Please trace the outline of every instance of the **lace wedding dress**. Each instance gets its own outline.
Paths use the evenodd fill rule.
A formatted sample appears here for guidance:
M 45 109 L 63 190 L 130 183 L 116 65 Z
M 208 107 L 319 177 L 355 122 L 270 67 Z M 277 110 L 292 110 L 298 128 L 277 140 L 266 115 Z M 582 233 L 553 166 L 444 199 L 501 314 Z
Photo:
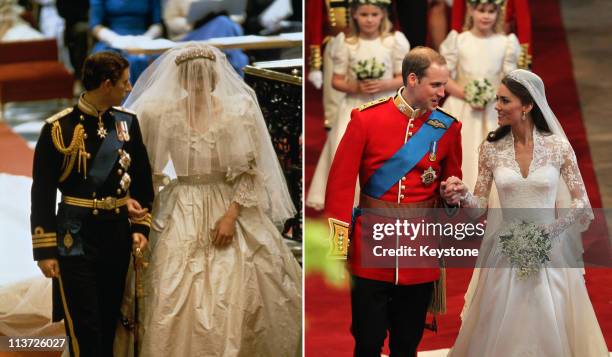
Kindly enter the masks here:
M 553 241 L 550 263 L 535 275 L 525 279 L 518 279 L 516 273 L 500 250 L 497 229 L 488 229 L 480 251 L 479 266 L 470 283 L 462 316 L 462 325 L 454 346 L 449 355 L 453 357 L 466 356 L 472 357 L 489 356 L 517 357 L 534 356 L 577 356 L 608 356 L 608 350 L 588 296 L 582 271 L 575 261 L 577 249 L 581 254 L 580 235 L 570 233 L 572 225 L 587 224 L 593 218 L 588 199 L 572 148 L 566 140 L 556 135 L 545 135 L 534 129 L 533 158 L 526 176 L 524 177 L 515 158 L 514 139 L 511 133 L 496 142 L 485 141 L 480 147 L 479 164 L 480 169 L 474 194 L 468 194 L 465 206 L 485 210 L 492 183 L 496 184 L 501 204 L 501 227 L 513 219 L 521 219 L 541 225 L 550 235 Z M 565 182 L 573 200 L 565 214 L 555 219 L 555 204 L 558 186 Z

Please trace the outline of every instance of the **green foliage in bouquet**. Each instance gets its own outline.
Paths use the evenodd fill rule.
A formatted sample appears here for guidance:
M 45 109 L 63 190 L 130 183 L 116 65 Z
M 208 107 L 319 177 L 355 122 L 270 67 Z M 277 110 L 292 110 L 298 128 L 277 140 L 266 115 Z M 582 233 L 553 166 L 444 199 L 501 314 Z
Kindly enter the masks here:
M 495 98 L 495 92 L 493 87 L 491 83 L 486 78 L 480 80 L 476 79 L 469 82 L 464 88 L 465 98 L 466 101 L 473 106 L 480 107 L 485 107 L 487 103 L 492 102 Z
M 358 80 L 379 79 L 385 74 L 386 68 L 384 63 L 380 63 L 376 61 L 376 58 L 372 58 L 367 60 L 358 61 L 356 66 L 352 68 Z
M 537 273 L 544 264 L 551 259 L 549 256 L 552 246 L 549 236 L 539 227 L 533 223 L 529 223 L 521 221 L 512 223 L 501 232 L 499 238 L 502 252 L 509 260 L 512 267 L 516 268 L 516 272 L 519 279 L 525 279 Z

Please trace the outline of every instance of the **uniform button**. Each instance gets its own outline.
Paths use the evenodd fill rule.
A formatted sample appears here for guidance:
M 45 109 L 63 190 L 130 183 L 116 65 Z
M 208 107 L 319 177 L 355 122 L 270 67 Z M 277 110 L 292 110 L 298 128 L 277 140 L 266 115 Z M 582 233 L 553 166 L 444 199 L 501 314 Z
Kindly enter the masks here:
M 120 208 L 115 208 L 115 213 L 118 214 L 120 213 Z
M 118 175 L 122 175 L 123 174 L 123 170 L 122 169 L 118 169 L 117 171 Z
M 402 177 L 402 179 L 400 180 L 405 181 L 406 179 L 406 177 Z
M 87 159 L 90 159 L 91 158 L 91 154 L 89 153 L 87 153 L 86 156 Z
M 414 126 L 414 124 L 410 124 L 409 127 L 409 128 L 413 128 Z
M 92 194 L 92 198 L 93 196 L 95 199 L 96 195 L 96 192 L 93 192 Z
M 87 133 L 82 134 L 84 135 L 84 139 L 87 139 L 88 137 Z
M 117 194 L 121 194 L 122 192 L 122 190 L 121 189 L 117 189 L 116 193 L 117 191 Z
M 405 197 L 402 193 L 400 196 L 400 199 L 403 199 Z
M 84 120 L 84 116 L 82 115 L 81 114 L 79 118 L 81 119 L 79 120 Z
M 123 150 L 122 149 L 118 149 L 118 153 L 121 154 L 123 153 Z
M 408 132 L 408 136 L 410 137 L 414 134 L 412 132 Z
M 401 185 L 401 189 L 404 190 L 406 189 L 405 185 Z
M 93 215 L 98 215 L 98 210 L 96 209 L 93 210 Z

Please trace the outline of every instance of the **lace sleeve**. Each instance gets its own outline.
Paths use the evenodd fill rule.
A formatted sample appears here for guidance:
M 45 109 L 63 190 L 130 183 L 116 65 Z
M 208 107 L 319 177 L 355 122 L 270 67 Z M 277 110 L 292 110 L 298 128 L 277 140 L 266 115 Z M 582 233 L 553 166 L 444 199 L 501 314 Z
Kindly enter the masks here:
M 488 203 L 488 198 L 490 193 L 493 180 L 493 172 L 490 163 L 494 161 L 494 149 L 493 144 L 485 141 L 480 145 L 479 150 L 478 175 L 473 194 L 469 192 L 461 202 L 463 207 L 477 209 L 476 215 L 480 216 L 486 211 Z
M 254 207 L 259 205 L 259 198 L 257 192 L 256 186 L 257 172 L 254 170 L 250 170 L 245 172 L 240 175 L 233 181 L 234 185 L 234 190 L 233 194 L 232 201 L 237 203 L 243 207 Z
M 593 214 L 584 184 L 577 163 L 575 154 L 569 142 L 563 141 L 560 149 L 562 153 L 561 157 L 560 174 L 569 192 L 571 198 L 571 202 L 567 208 L 567 204 L 560 203 L 560 217 L 551 224 L 544 226 L 544 230 L 552 238 L 559 236 L 564 231 L 575 223 L 578 223 L 583 228 L 580 230 L 585 230 L 590 222 L 593 218 Z

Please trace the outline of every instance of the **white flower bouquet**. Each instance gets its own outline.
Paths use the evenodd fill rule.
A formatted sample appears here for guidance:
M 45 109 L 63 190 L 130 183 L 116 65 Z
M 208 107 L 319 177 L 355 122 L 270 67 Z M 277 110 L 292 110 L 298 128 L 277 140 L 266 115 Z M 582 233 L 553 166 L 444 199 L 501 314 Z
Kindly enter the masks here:
M 481 80 L 477 79 L 471 81 L 464 87 L 465 99 L 468 103 L 474 107 L 480 107 L 484 108 L 487 104 L 495 99 L 495 92 L 493 87 L 491 83 L 486 78 Z
M 522 221 L 512 223 L 501 232 L 499 237 L 502 253 L 509 259 L 512 266 L 517 269 L 517 275 L 519 279 L 524 279 L 538 272 L 545 262 L 550 261 L 549 255 L 552 247 L 551 241 L 548 235 L 541 228 L 534 224 Z
M 367 60 L 358 61 L 356 67 L 355 65 L 352 69 L 355 73 L 358 80 L 377 79 L 381 78 L 384 74 L 386 70 L 386 67 L 384 63 L 380 63 L 376 61 L 376 58 L 372 58 Z

